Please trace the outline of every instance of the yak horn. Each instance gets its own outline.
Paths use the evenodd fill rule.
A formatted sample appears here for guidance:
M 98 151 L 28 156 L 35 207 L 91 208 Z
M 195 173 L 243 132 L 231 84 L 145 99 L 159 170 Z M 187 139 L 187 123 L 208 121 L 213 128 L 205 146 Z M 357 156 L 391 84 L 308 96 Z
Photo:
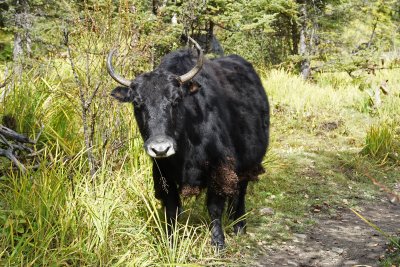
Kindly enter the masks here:
M 115 48 L 109 52 L 109 53 L 107 57 L 106 64 L 108 72 L 113 79 L 117 82 L 125 86 L 129 87 L 131 83 L 131 81 L 123 77 L 116 73 L 115 73 L 114 69 L 112 65 L 112 59 L 113 55 L 117 49 Z
M 198 59 L 195 67 L 185 74 L 182 75 L 178 77 L 178 80 L 182 83 L 184 83 L 188 81 L 194 77 L 201 69 L 203 64 L 203 52 L 200 46 L 195 40 L 190 37 L 188 37 L 188 38 L 195 46 L 198 52 Z

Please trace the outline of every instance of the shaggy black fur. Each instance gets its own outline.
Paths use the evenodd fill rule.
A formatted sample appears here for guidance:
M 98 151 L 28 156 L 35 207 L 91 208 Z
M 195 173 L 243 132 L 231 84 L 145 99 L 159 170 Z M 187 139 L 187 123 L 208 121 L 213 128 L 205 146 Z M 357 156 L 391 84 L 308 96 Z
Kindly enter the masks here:
M 120 101 L 133 103 L 135 116 L 142 136 L 145 142 L 155 136 L 166 136 L 172 139 L 176 154 L 165 158 L 154 159 L 153 170 L 154 184 L 156 197 L 162 201 L 166 209 L 168 219 L 173 223 L 177 212 L 181 209 L 180 193 L 184 187 L 207 188 L 207 204 L 212 222 L 212 243 L 220 248 L 224 246 L 224 237 L 221 226 L 221 217 L 226 198 L 230 199 L 232 220 L 245 214 L 244 201 L 248 180 L 255 180 L 261 169 L 261 162 L 268 146 L 269 132 L 269 106 L 266 94 L 259 78 L 251 64 L 239 56 L 233 55 L 211 60 L 205 59 L 202 69 L 192 80 L 184 84 L 180 84 L 176 77 L 189 71 L 195 64 L 197 58 L 192 50 L 181 50 L 165 55 L 158 68 L 151 72 L 143 74 L 134 79 L 129 87 L 117 87 L 111 94 Z M 235 225 L 235 232 L 244 232 L 245 222 Z

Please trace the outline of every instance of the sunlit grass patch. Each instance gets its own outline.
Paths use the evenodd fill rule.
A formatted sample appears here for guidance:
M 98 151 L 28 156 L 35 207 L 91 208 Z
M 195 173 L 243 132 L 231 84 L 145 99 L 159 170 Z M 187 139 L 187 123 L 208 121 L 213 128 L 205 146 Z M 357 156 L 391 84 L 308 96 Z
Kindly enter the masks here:
M 353 86 L 349 85 L 345 87 L 335 88 L 331 85 L 327 86 L 321 86 L 304 81 L 301 77 L 288 73 L 283 70 L 273 70 L 266 75 L 266 79 L 264 81 L 264 86 L 270 97 L 273 108 L 276 105 L 283 105 L 289 107 L 298 113 L 303 113 L 307 112 L 316 113 L 323 111 L 338 111 L 342 108 L 351 106 L 355 99 L 359 98 L 361 94 L 359 90 Z

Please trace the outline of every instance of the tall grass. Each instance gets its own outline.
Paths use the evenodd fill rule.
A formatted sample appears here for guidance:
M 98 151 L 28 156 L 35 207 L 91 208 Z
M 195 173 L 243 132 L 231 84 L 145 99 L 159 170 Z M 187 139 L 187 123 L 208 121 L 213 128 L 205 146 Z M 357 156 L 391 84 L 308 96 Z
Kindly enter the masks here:
M 28 176 L 15 176 L 3 177 L 0 184 L 1 209 L 0 223 L 2 227 L 0 235 L 0 261 L 3 265 L 25 265 L 56 266 L 64 265 L 81 266 L 145 266 L 164 263 L 169 265 L 201 262 L 206 255 L 212 255 L 208 238 L 208 226 L 204 224 L 196 226 L 189 225 L 189 217 L 183 224 L 178 223 L 174 230 L 174 240 L 167 233 L 163 215 L 158 202 L 153 196 L 149 165 L 143 166 L 134 172 L 121 169 L 115 171 L 106 166 L 98 172 L 95 188 L 84 169 L 85 161 L 84 152 L 69 162 L 65 162 L 60 158 L 53 158 L 50 166 L 44 161 L 42 167 Z

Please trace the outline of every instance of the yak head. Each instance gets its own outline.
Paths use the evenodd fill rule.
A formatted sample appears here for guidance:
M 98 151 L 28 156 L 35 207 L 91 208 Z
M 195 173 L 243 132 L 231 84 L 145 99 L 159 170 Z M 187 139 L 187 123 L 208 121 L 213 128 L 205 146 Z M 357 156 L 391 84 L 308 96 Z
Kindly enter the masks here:
M 145 151 L 153 158 L 162 158 L 174 155 L 177 149 L 176 141 L 184 119 L 180 112 L 183 97 L 196 91 L 199 86 L 191 79 L 201 70 L 203 63 L 203 54 L 200 47 L 192 38 L 189 39 L 194 43 L 199 54 L 197 63 L 195 67 L 185 74 L 179 76 L 160 68 L 148 73 L 141 74 L 133 80 L 129 80 L 118 75 L 114 70 L 111 63 L 113 55 L 116 50 L 111 50 L 107 58 L 107 68 L 110 75 L 113 79 L 122 85 L 115 88 L 111 93 L 113 97 L 122 102 L 129 102 L 133 104 L 135 117 L 144 142 Z

